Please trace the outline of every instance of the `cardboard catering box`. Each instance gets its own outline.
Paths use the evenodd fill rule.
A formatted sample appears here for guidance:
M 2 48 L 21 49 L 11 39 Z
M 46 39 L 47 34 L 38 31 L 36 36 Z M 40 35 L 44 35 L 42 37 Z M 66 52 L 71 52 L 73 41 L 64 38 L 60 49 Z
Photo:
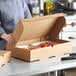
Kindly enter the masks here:
M 6 64 L 6 63 L 10 61 L 11 55 L 11 51 L 8 51 L 0 50 L 0 67 Z
M 12 52 L 12 56 L 18 58 L 28 61 L 32 61 L 45 59 L 49 58 L 53 56 L 57 56 L 64 55 L 64 53 L 68 53 L 71 52 L 72 46 L 71 47 L 71 42 L 63 40 L 56 39 L 63 26 L 65 25 L 65 17 L 64 19 L 65 14 L 61 13 L 57 14 L 56 14 L 45 16 L 39 17 L 27 19 L 24 19 L 20 21 L 19 22 L 16 28 L 13 33 L 13 37 L 15 38 L 15 44 L 11 45 L 12 44 L 7 44 L 7 50 L 11 50 Z M 29 45 L 33 43 L 41 42 L 42 41 L 49 41 L 54 42 L 59 44 L 52 46 L 54 47 L 49 46 L 47 47 L 39 48 L 31 50 L 28 50 L 20 48 L 17 46 L 22 46 Z

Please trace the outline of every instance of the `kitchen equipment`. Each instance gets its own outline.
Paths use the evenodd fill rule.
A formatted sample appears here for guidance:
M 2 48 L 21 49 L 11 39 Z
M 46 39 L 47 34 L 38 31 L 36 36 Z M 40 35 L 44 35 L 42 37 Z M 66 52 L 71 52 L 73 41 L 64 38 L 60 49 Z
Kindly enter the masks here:
M 75 9 L 76 11 L 76 2 L 73 2 L 73 9 Z
M 67 16 L 65 17 L 66 21 L 65 27 L 63 28 L 63 32 L 76 32 L 76 15 L 71 15 L 73 16 Z
M 66 23 L 59 35 L 59 38 L 62 39 L 67 40 L 72 42 L 72 46 L 75 47 L 76 47 L 76 15 L 71 15 L 73 16 L 67 16 L 65 17 L 66 21 Z
M 58 13 L 61 12 L 65 13 L 69 15 L 74 15 L 76 12 L 76 6 L 75 8 L 76 4 L 75 0 L 54 0 L 54 13 Z

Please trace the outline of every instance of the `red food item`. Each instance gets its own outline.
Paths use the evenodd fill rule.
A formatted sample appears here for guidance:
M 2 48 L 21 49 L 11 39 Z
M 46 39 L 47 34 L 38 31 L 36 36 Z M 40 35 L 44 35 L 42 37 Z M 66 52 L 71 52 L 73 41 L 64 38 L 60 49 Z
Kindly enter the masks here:
M 48 45 L 53 47 L 55 45 L 59 43 L 48 43 L 50 44 Z
M 31 50 L 36 49 L 36 47 L 35 46 L 31 46 L 30 49 Z
M 30 50 L 37 49 L 32 47 L 31 47 Z
M 36 48 L 41 48 L 41 45 L 37 45 Z
M 49 43 L 42 43 L 41 45 L 40 43 L 41 47 L 45 47 L 49 46 Z
M 39 48 L 41 48 L 41 45 L 36 45 L 38 46 L 31 46 L 30 49 L 31 50 Z

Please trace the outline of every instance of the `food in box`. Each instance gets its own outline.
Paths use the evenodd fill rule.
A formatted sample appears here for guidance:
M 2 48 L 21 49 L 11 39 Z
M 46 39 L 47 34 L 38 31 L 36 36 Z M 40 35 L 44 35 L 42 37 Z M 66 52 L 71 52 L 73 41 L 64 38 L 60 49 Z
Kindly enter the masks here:
M 27 45 L 15 46 L 18 48 L 20 48 L 26 50 L 31 50 L 41 48 L 50 46 L 51 47 L 52 47 L 57 44 L 59 43 L 48 41 L 42 41 L 40 42 L 39 42 Z

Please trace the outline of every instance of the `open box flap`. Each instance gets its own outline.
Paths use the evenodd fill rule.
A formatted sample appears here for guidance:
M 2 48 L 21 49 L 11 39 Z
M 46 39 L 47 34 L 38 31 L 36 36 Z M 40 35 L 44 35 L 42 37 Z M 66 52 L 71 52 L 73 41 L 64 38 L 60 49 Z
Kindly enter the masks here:
M 65 18 L 63 17 L 67 14 L 60 13 L 58 14 L 49 15 L 45 16 L 39 17 L 27 19 L 20 20 L 16 28 L 13 33 L 13 37 L 15 38 L 15 44 L 16 46 L 17 42 L 24 41 L 37 38 L 44 37 L 48 35 L 49 34 L 50 34 L 50 38 L 52 39 L 56 39 L 57 36 L 64 25 L 65 23 Z

